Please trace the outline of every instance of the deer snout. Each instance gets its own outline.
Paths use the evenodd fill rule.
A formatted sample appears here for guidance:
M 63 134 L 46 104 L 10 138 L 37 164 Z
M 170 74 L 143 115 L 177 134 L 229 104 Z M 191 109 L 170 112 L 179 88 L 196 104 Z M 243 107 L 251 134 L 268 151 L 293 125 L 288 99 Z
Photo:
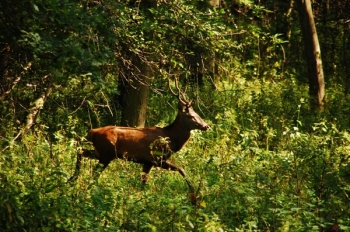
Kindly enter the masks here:
M 210 129 L 212 128 L 207 124 L 206 124 L 204 125 L 202 130 L 205 131 L 209 130 Z

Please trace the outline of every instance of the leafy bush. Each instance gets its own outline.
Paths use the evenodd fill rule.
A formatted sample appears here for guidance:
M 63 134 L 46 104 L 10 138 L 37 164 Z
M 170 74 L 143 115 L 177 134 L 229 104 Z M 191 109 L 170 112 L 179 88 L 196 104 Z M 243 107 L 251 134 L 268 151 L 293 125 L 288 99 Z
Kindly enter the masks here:
M 81 134 L 77 121 L 69 120 L 54 133 L 54 144 L 48 138 L 41 128 L 23 137 L 21 143 L 8 143 L 1 156 L 1 224 L 5 231 L 57 231 L 95 230 L 110 231 L 122 230 L 129 231 L 162 231 L 171 228 L 175 231 L 199 230 L 204 231 L 254 231 L 259 230 L 282 231 L 318 231 L 336 223 L 344 230 L 348 229 L 350 211 L 347 202 L 350 189 L 347 177 L 349 173 L 349 134 L 343 130 L 339 130 L 335 120 L 327 121 L 327 117 L 312 116 L 323 121 L 310 124 L 310 113 L 297 90 L 282 83 L 274 85 L 261 82 L 259 86 L 247 83 L 239 89 L 228 89 L 228 83 L 224 84 L 213 100 L 223 103 L 210 105 L 206 114 L 206 120 L 212 124 L 213 130 L 206 132 L 194 132 L 190 143 L 173 158 L 174 162 L 183 166 L 199 190 L 198 206 L 191 205 L 186 184 L 179 174 L 164 170 L 156 169 L 151 172 L 149 183 L 143 188 L 140 182 L 140 165 L 117 159 L 105 170 L 97 183 L 93 183 L 91 172 L 96 161 L 84 160 L 81 174 L 76 185 L 67 185 L 66 180 L 73 174 L 77 142 L 76 136 Z M 167 98 L 156 100 L 152 100 L 157 106 L 151 105 L 154 120 L 164 119 L 164 125 L 174 117 L 172 111 L 169 116 L 156 108 L 166 104 Z M 286 91 L 296 93 L 286 99 Z M 202 101 L 211 100 L 203 95 Z M 159 101 L 165 102 L 158 106 Z

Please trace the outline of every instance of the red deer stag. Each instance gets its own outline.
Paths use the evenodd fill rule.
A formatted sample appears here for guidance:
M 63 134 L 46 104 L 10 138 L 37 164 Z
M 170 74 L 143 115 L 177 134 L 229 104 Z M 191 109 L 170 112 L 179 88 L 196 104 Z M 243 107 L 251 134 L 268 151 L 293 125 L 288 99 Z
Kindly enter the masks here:
M 193 186 L 186 176 L 184 169 L 172 163 L 168 160 L 172 154 L 180 150 L 188 141 L 190 137 L 190 131 L 196 129 L 207 131 L 210 127 L 193 109 L 190 101 L 186 100 L 183 92 L 180 91 L 176 79 L 175 84 L 179 94 L 175 94 L 169 83 L 169 88 L 172 94 L 176 96 L 178 100 L 178 112 L 175 121 L 166 127 L 162 128 L 156 126 L 145 128 L 137 128 L 113 126 L 108 126 L 90 130 L 88 134 L 87 139 L 92 142 L 95 149 L 95 151 L 85 150 L 77 155 L 76 169 L 74 174 L 69 180 L 69 182 L 76 180 L 79 174 L 81 159 L 85 157 L 96 159 L 100 162 L 94 169 L 94 176 L 97 179 L 101 171 L 103 171 L 113 159 L 118 158 L 124 159 L 138 163 L 143 164 L 142 182 L 146 183 L 147 179 L 147 175 L 151 170 L 153 166 L 178 171 L 185 179 L 191 191 L 194 192 Z

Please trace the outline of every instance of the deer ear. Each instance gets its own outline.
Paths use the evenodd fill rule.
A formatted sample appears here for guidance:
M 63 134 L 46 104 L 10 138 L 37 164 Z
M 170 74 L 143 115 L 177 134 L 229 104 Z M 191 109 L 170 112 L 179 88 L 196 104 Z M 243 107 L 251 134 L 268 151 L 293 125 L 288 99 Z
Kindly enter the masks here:
M 193 103 L 194 105 L 193 100 L 190 100 L 187 104 L 187 107 L 192 107 Z
M 187 112 L 185 111 L 188 110 L 189 107 L 191 107 L 186 101 L 186 103 L 179 101 L 178 107 L 179 111 L 183 112 Z

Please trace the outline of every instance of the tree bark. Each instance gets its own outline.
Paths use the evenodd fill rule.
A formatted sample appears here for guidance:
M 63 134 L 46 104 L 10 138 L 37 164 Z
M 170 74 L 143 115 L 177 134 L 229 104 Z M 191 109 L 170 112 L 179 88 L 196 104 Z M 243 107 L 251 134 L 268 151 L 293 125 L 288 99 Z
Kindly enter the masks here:
M 136 127 L 145 127 L 147 108 L 150 89 L 150 85 L 153 74 L 151 67 L 151 61 L 149 61 L 149 57 L 141 52 L 138 53 L 130 50 L 128 45 L 124 45 L 124 53 L 119 72 L 119 85 L 118 87 L 120 91 L 119 103 L 122 111 L 120 124 L 121 126 Z M 133 0 L 129 2 L 129 6 L 136 7 L 146 15 L 152 15 L 149 10 L 151 8 L 156 8 L 158 3 L 156 0 L 149 0 L 137 1 Z M 133 22 L 137 23 L 137 19 Z M 142 33 L 148 33 L 147 31 Z
M 309 86 L 310 104 L 313 109 L 323 110 L 325 93 L 325 87 L 323 69 L 322 64 L 321 51 L 319 43 L 315 24 L 312 9 L 310 0 L 296 0 L 299 17 L 304 44 L 305 50 L 308 73 L 309 81 Z
M 120 76 L 120 80 L 119 87 L 121 94 L 121 99 L 120 103 L 122 110 L 120 126 L 139 127 L 145 127 L 147 107 L 149 96 L 150 87 L 152 71 L 150 67 L 147 63 L 142 62 L 139 58 L 134 58 L 134 73 L 130 70 L 126 71 L 124 66 L 123 75 L 128 74 L 124 78 Z

